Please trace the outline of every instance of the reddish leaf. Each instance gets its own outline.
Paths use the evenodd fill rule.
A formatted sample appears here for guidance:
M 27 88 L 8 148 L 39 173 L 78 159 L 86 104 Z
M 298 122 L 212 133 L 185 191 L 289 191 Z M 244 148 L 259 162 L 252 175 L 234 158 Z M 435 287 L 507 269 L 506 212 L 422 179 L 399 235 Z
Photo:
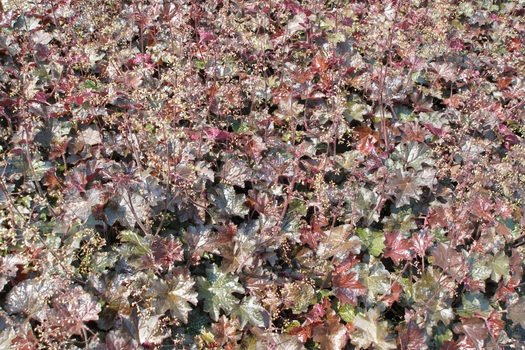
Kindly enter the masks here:
M 245 181 L 249 181 L 252 177 L 252 173 L 247 162 L 242 160 L 227 159 L 221 170 L 218 174 L 224 181 L 233 185 L 244 188 L 245 184 Z
M 495 226 L 495 230 L 496 234 L 504 238 L 505 238 L 506 241 L 509 242 L 513 240 L 513 237 L 511 232 L 505 224 L 504 222 L 498 221 Z
M 10 280 L 14 281 L 17 276 L 17 274 L 25 268 L 23 267 L 27 264 L 27 260 L 24 256 L 16 254 L 10 254 L 1 258 L 0 259 L 0 291 L 2 291 L 4 287 Z
M 307 315 L 306 317 L 307 321 L 308 324 L 312 324 L 318 322 L 320 322 L 324 316 L 326 311 L 325 311 L 330 305 L 330 304 L 327 298 L 323 298 L 322 302 L 320 303 L 315 304 Z
M 416 323 L 411 319 L 404 331 L 400 335 L 400 346 L 402 350 L 423 350 L 428 348 L 427 341 L 427 335 L 425 330 L 418 327 Z
M 429 209 L 426 221 L 430 226 L 431 228 L 440 227 L 447 227 L 448 223 L 448 214 L 445 209 L 446 208 L 440 207 L 434 207 Z
M 316 56 L 312 61 L 311 66 L 315 72 L 321 73 L 325 71 L 328 67 L 328 65 L 323 57 L 319 56 Z
M 506 45 L 507 45 L 507 49 L 511 52 L 520 50 L 522 45 L 521 44 L 519 36 L 516 36 L 518 37 L 508 39 Z
M 337 274 L 341 274 L 353 267 L 360 260 L 355 257 L 356 256 L 351 255 L 343 260 L 343 261 L 336 266 L 335 267 L 335 273 Z
M 498 199 L 496 199 L 496 210 L 497 212 L 503 219 L 507 219 L 512 218 L 513 213 L 513 209 L 509 206 L 509 204 L 502 200 Z
M 313 230 L 310 226 L 304 225 L 299 230 L 300 234 L 301 232 L 300 239 L 302 244 L 308 244 L 312 249 L 317 250 L 318 244 L 325 236 L 324 232 L 321 232 Z
M 427 129 L 434 135 L 441 138 L 444 133 L 443 129 L 442 129 L 435 127 L 430 123 L 425 123 L 421 122 L 420 124 L 424 126 Z
M 452 248 L 442 243 L 438 243 L 431 253 L 434 258 L 434 264 L 440 267 L 444 270 L 446 270 L 450 268 L 458 265 L 462 263 L 461 255 Z
M 12 340 L 11 345 L 14 348 L 18 350 L 35 350 L 39 344 L 39 340 L 34 334 L 30 327 L 24 327 L 24 329 L 19 329 L 16 337 Z
M 233 224 L 234 223 L 230 223 L 226 225 L 220 225 L 216 226 L 217 232 L 218 233 L 217 242 L 220 244 L 233 244 L 233 238 L 236 236 L 237 232 L 237 225 Z
M 54 142 L 50 145 L 51 150 L 50 148 L 49 158 L 50 160 L 54 160 L 58 158 L 63 156 L 65 154 L 70 138 L 67 138 L 67 139 Z
M 465 336 L 461 336 L 458 340 L 459 341 L 445 341 L 443 345 L 440 349 L 441 350 L 476 350 L 476 349 L 474 345 L 469 339 L 469 338 Z
M 498 89 L 502 90 L 508 87 L 512 81 L 512 78 L 509 76 L 505 76 L 498 79 L 497 84 Z
M 504 135 L 504 139 L 505 141 L 510 143 L 510 145 L 518 144 L 520 141 L 518 137 L 505 125 L 504 124 L 500 124 L 498 127 L 498 131 L 503 135 Z
M 294 74 L 294 78 L 298 83 L 303 84 L 308 81 L 311 81 L 312 79 L 315 75 L 315 70 L 312 66 L 312 69 L 302 69 L 297 72 Z
M 393 194 L 396 199 L 396 207 L 401 207 L 410 204 L 410 199 L 412 198 L 416 200 L 419 200 L 422 193 L 421 187 L 425 185 L 421 181 L 414 177 L 413 177 L 411 172 L 407 172 L 397 169 L 390 179 L 388 180 L 387 187 L 389 194 Z
M 489 222 L 493 220 L 492 210 L 494 206 L 492 202 L 489 198 L 480 195 L 473 198 L 470 202 L 471 214 L 481 219 Z
M 312 227 L 313 230 L 318 232 L 322 232 L 324 227 L 326 227 L 329 223 L 328 219 L 323 215 L 316 215 L 311 217 L 310 223 Z
M 386 248 L 383 249 L 384 255 L 387 258 L 391 258 L 397 266 L 401 260 L 410 260 L 412 253 L 409 249 L 412 247 L 412 243 L 408 239 L 402 238 L 402 233 L 393 231 L 395 232 L 390 232 L 385 235 L 385 242 Z
M 84 323 L 85 322 L 98 320 L 98 315 L 101 311 L 101 306 L 95 301 L 91 299 L 93 298 L 78 285 L 68 290 L 62 291 L 54 299 L 52 303 L 53 308 L 48 313 L 47 318 L 44 323 L 47 327 L 59 329 L 62 332 L 66 332 L 70 334 L 80 335 L 87 328 Z
M 162 267 L 166 269 L 170 267 L 174 262 L 183 260 L 183 251 L 181 242 L 179 240 L 175 240 L 173 236 L 169 236 L 165 238 L 163 238 L 156 236 L 153 241 L 150 247 L 152 251 L 156 261 L 161 264 Z
M 107 334 L 105 341 L 105 350 L 133 350 L 139 348 L 139 345 L 137 341 L 128 336 L 124 336 L 123 331 L 112 331 Z
M 413 234 L 412 239 L 413 249 L 419 256 L 423 257 L 425 254 L 426 250 L 430 248 L 433 244 L 434 235 L 430 233 L 430 235 L 427 230 L 424 230 L 417 233 Z
M 409 141 L 424 142 L 425 137 L 428 133 L 423 129 L 421 128 L 419 123 L 409 122 L 407 122 L 404 126 L 400 127 L 401 131 L 405 134 L 406 139 Z
M 464 103 L 462 98 L 458 95 L 453 95 L 449 98 L 447 98 L 443 99 L 443 103 L 447 106 L 457 109 L 460 107 L 464 106 Z M 436 130 L 440 130 L 441 132 L 441 128 Z M 430 125 L 432 124 L 427 124 Z
M 406 62 L 410 68 L 414 71 L 420 71 L 425 68 L 427 67 L 427 62 L 425 59 L 415 55 L 416 54 L 411 54 L 406 58 Z
M 440 64 L 435 62 L 429 65 L 432 71 L 436 73 L 437 75 L 436 79 L 440 79 L 441 78 L 447 81 L 453 81 L 457 80 L 458 75 L 457 72 L 458 71 L 457 67 L 455 67 L 453 63 L 444 63 Z
M 231 320 L 224 315 L 222 315 L 219 319 L 217 323 L 213 323 L 211 327 L 215 336 L 215 341 L 221 346 L 227 343 L 235 342 L 241 338 L 241 335 L 239 331 L 240 328 L 238 320 L 234 318 Z
M 503 281 L 499 283 L 501 284 L 497 290 L 496 295 L 498 296 L 498 300 L 505 300 L 511 295 L 516 292 L 516 288 L 518 284 L 514 279 L 510 279 L 510 280 L 506 285 Z
M 341 349 L 346 345 L 348 338 L 346 334 L 347 331 L 345 326 L 340 323 L 340 319 L 337 315 L 334 310 L 329 309 L 327 312 L 326 322 L 315 327 L 313 331 L 313 337 L 314 341 L 320 344 L 321 350 L 337 350 Z
M 323 239 L 326 235 L 323 229 L 328 223 L 328 221 L 324 215 L 318 216 L 313 216 L 310 221 L 310 226 L 303 225 L 300 230 L 301 234 L 300 238 L 302 244 L 308 244 L 312 249 L 317 250 L 318 245 L 319 241 Z
M 521 297 L 518 301 L 511 304 L 508 301 L 508 304 L 510 304 L 507 309 L 507 318 L 512 321 L 515 326 L 519 324 L 522 328 L 525 328 L 525 299 Z
M 248 191 L 248 196 L 246 200 L 250 208 L 262 214 L 264 214 L 269 206 L 270 200 L 268 194 L 263 192 L 258 192 L 252 189 Z
M 257 165 L 262 158 L 262 152 L 267 149 L 267 145 L 263 141 L 261 137 L 256 135 L 246 135 L 240 144 L 244 145 L 244 149 L 250 158 L 254 160 Z
M 516 281 L 517 282 L 522 280 L 523 274 L 523 257 L 520 253 L 515 247 L 513 250 L 512 248 L 512 253 L 511 257 L 509 261 L 510 265 L 510 269 L 512 273 L 512 281 Z
M 285 9 L 290 11 L 295 15 L 299 13 L 303 13 L 307 15 L 305 16 L 309 16 L 313 13 L 311 11 L 302 7 L 296 3 L 292 1 L 283 1 L 279 6 L 284 8 Z
M 217 141 L 224 141 L 232 139 L 232 135 L 229 132 L 221 130 L 217 128 L 214 127 L 207 130 L 205 130 L 205 132 L 208 137 Z
M 214 41 L 218 38 L 217 37 L 214 33 L 210 32 L 206 32 L 204 29 L 198 28 L 200 29 L 197 29 L 200 39 L 201 42 L 205 42 Z
M 471 317 L 473 318 L 463 319 L 461 323 L 455 324 L 453 328 L 454 332 L 458 334 L 464 333 L 477 350 L 483 349 L 484 342 L 488 335 L 488 331 L 485 323 L 482 319 L 475 317 Z
M 378 132 L 375 131 L 368 127 L 363 127 L 361 126 L 354 129 L 354 133 L 356 134 L 358 140 L 356 146 L 359 151 L 365 156 L 375 151 L 376 153 L 379 149 L 380 139 Z
M 390 306 L 400 298 L 402 290 L 402 288 L 396 281 L 392 286 L 391 290 L 391 294 L 384 296 L 381 300 L 385 301 L 389 306 Z
M 348 17 L 346 17 L 340 22 L 344 25 L 350 27 L 352 26 L 354 22 L 352 18 Z
M 308 326 L 304 327 L 302 326 L 298 326 L 300 327 L 295 327 L 288 332 L 288 334 L 292 335 L 296 335 L 298 339 L 301 343 L 305 343 L 308 339 L 312 337 L 312 327 Z
M 486 320 L 487 328 L 489 332 L 494 339 L 498 339 L 501 331 L 505 328 L 505 323 L 501 318 L 501 313 L 497 312 L 494 309 Z
M 336 274 L 333 280 L 333 285 L 337 288 L 336 295 L 342 304 L 349 303 L 355 306 L 357 305 L 357 297 L 360 296 L 365 295 L 367 291 L 366 286 L 359 282 L 359 274 L 352 272 L 345 274 Z

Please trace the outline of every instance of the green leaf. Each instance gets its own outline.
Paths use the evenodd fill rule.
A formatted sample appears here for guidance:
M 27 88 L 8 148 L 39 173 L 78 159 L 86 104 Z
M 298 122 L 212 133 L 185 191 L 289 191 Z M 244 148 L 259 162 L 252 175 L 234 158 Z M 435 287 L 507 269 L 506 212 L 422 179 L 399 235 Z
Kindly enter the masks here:
M 215 193 L 210 193 L 210 197 L 219 210 L 221 215 L 224 217 L 237 216 L 243 216 L 248 214 L 249 210 L 246 206 L 243 205 L 245 201 L 245 194 L 236 194 L 233 186 L 225 185 L 226 184 L 221 184 L 216 188 Z
M 476 262 L 470 271 L 473 281 L 483 281 L 491 277 L 492 272 L 491 268 L 490 268 L 486 266 L 482 263 Z
M 496 255 L 490 264 L 492 271 L 491 278 L 494 282 L 498 282 L 503 277 L 505 281 L 508 280 L 510 267 L 509 264 L 509 259 L 503 250 L 500 250 Z
M 124 230 L 116 237 L 123 243 L 129 243 L 130 247 L 131 245 L 134 253 L 140 256 L 151 253 L 151 250 L 148 243 L 146 243 L 144 237 L 140 236 L 136 232 L 129 230 Z
M 201 333 L 201 337 L 206 343 L 210 343 L 215 342 L 214 334 L 213 333 L 204 331 L 204 332 Z
M 491 267 L 486 266 L 487 262 L 486 259 L 482 259 L 481 255 L 475 253 L 468 259 L 469 269 L 473 281 L 483 281 L 491 277 L 492 271 Z
M 382 254 L 383 249 L 387 247 L 384 243 L 385 238 L 383 232 L 379 231 L 372 230 L 368 228 L 361 228 L 356 230 L 356 232 L 370 254 L 376 257 Z
M 428 269 L 413 286 L 412 290 L 407 288 L 403 290 L 413 298 L 416 303 L 416 308 L 425 307 L 427 311 L 428 319 L 428 324 L 435 325 L 440 320 L 447 325 L 454 319 L 455 315 L 451 307 L 451 302 L 449 296 L 449 289 L 456 288 L 456 284 L 454 280 L 450 279 L 442 279 L 440 271 L 429 266 Z M 447 286 L 449 288 L 443 288 L 443 285 Z
M 387 294 L 390 289 L 390 273 L 386 269 L 382 262 L 378 261 L 371 266 L 368 270 L 369 272 L 368 276 L 363 277 L 363 284 L 367 287 L 368 291 L 368 299 L 375 301 L 378 296 Z
M 298 340 L 297 336 L 285 334 L 277 333 L 270 332 L 252 328 L 250 332 L 256 332 L 256 338 L 245 337 L 243 340 L 241 349 L 246 350 L 266 350 L 270 349 L 283 350 L 302 350 L 306 349 L 304 345 Z
M 370 113 L 371 109 L 368 105 L 362 103 L 351 102 L 347 103 L 347 108 L 345 112 L 344 111 L 345 119 L 350 122 L 354 120 L 362 122 L 364 120 L 363 116 L 369 113 Z
M 17 338 L 17 333 L 13 327 L 9 324 L 5 324 L 0 332 L 0 349 L 8 349 L 13 348 L 12 345 L 13 341 Z
M 226 160 L 221 171 L 217 174 L 226 182 L 233 185 L 244 188 L 245 184 L 245 181 L 249 181 L 252 177 L 252 172 L 248 165 L 246 161 L 238 159 L 230 159 L 232 158 Z
M 200 60 L 195 60 L 194 62 L 197 68 L 197 69 L 201 70 L 205 68 L 205 66 L 206 66 L 204 61 Z
M 411 208 L 397 212 L 392 212 L 390 216 L 386 217 L 382 220 L 383 226 L 382 232 L 399 231 L 406 237 L 410 236 L 410 233 L 417 229 L 417 225 L 415 221 L 415 217 L 413 213 Z
M 492 308 L 489 301 L 480 293 L 472 294 L 470 292 L 466 292 L 466 293 L 462 295 L 462 305 L 457 309 L 457 314 L 463 317 L 471 317 L 476 316 L 489 317 L 490 313 L 492 312 Z
M 102 251 L 98 251 L 93 254 L 90 266 L 90 271 L 95 272 L 102 273 L 107 269 L 113 267 L 118 260 L 119 256 L 117 252 L 113 251 L 109 252 Z
M 180 274 L 167 281 L 162 279 L 155 279 L 150 288 L 146 293 L 147 296 L 154 297 L 153 305 L 155 308 L 157 313 L 163 314 L 165 311 L 170 310 L 171 314 L 176 317 L 184 323 L 188 323 L 188 314 L 192 309 L 189 304 L 190 303 L 196 305 L 198 301 L 197 298 L 198 293 L 193 290 L 193 287 L 195 283 L 192 278 L 187 276 L 184 274 Z
M 355 309 L 355 307 L 349 303 L 346 303 L 341 306 L 340 306 L 338 310 L 338 314 L 341 318 L 343 320 L 348 323 L 353 322 L 356 316 Z
M 461 2 L 459 5 L 459 14 L 463 14 L 467 17 L 471 17 L 473 16 L 475 11 L 471 3 L 467 2 Z
M 514 304 L 509 306 L 508 309 L 508 313 L 507 315 L 509 319 L 513 321 L 514 325 L 520 324 L 522 328 L 525 328 L 525 298 L 520 298 L 520 300 Z
M 359 155 L 359 151 L 353 150 L 352 151 L 348 151 L 341 154 L 336 155 L 334 158 L 339 165 L 345 170 L 349 171 L 354 167 L 356 163 L 356 159 Z
M 347 224 L 334 227 L 331 229 L 324 232 L 325 236 L 320 243 L 317 252 L 319 259 L 325 260 L 333 256 L 340 261 L 344 260 L 350 254 L 358 255 L 360 253 L 362 244 L 361 240 L 356 236 L 352 234 L 352 225 Z
M 204 300 L 204 310 L 209 313 L 211 317 L 214 321 L 218 321 L 219 317 L 220 309 L 224 310 L 226 314 L 230 314 L 239 303 L 239 299 L 233 296 L 232 293 L 244 293 L 245 291 L 241 284 L 237 281 L 238 278 L 225 273 L 220 270 L 217 265 L 213 264 L 211 267 L 206 269 L 208 279 L 200 276 L 197 279 L 197 284 L 199 288 L 199 298 Z
M 30 169 L 29 165 L 25 156 L 21 153 L 12 153 L 5 158 L 5 166 L 2 165 L 0 169 L 6 178 L 8 176 L 14 179 L 20 178 L 24 173 Z
M 98 144 L 102 142 L 102 138 L 100 133 L 96 127 L 95 125 L 91 125 L 87 127 L 86 127 L 81 131 L 79 131 L 78 140 L 77 140 L 82 146 L 86 145 L 91 146 Z
M 508 228 L 512 235 L 514 239 L 518 238 L 518 237 L 520 234 L 520 225 L 515 221 L 511 219 L 506 219 L 503 221 L 506 227 Z
M 394 109 L 398 119 L 407 122 L 412 121 L 416 118 L 415 117 L 412 110 L 405 106 L 395 106 Z
M 369 223 L 378 221 L 380 217 L 378 210 L 373 210 L 379 201 L 380 199 L 378 194 L 374 191 L 370 190 L 363 186 L 360 186 L 357 190 L 355 197 L 350 197 L 345 199 L 352 209 L 352 214 L 357 222 L 360 218 L 364 217 Z
M 373 308 L 368 310 L 367 315 L 358 314 L 354 320 L 353 324 L 356 330 L 350 336 L 351 343 L 355 345 L 359 349 L 367 349 L 372 346 L 377 349 L 396 349 L 397 347 L 394 340 L 387 339 L 388 335 L 388 321 L 383 321 L 379 322 L 380 312 L 379 308 Z
M 301 223 L 299 219 L 303 214 L 300 213 L 303 212 L 303 207 L 297 207 L 297 204 L 293 203 L 297 208 L 289 207 L 282 221 L 281 226 L 281 230 L 286 233 L 292 233 L 288 236 L 292 236 L 292 234 L 297 233 Z M 305 205 L 304 207 L 304 212 L 306 212 Z
M 82 193 L 75 189 L 68 191 L 65 197 L 66 201 L 64 207 L 65 207 L 66 217 L 71 218 L 78 218 L 81 222 L 86 222 L 92 214 L 92 207 L 97 205 L 102 204 L 102 191 L 96 188 L 92 188 Z
M 232 313 L 239 317 L 240 327 L 243 328 L 248 322 L 252 325 L 258 327 L 264 326 L 264 320 L 263 322 L 262 312 L 264 309 L 257 301 L 256 297 L 252 296 L 243 298 L 241 304 L 235 307 Z
M 56 291 L 58 287 L 56 283 L 54 283 L 47 279 L 41 278 L 37 279 L 27 279 L 15 285 L 8 293 L 3 307 L 8 313 L 13 314 L 22 313 L 33 319 L 40 320 L 46 317 L 46 309 L 48 300 Z
M 184 328 L 183 332 L 189 334 L 187 335 L 193 336 L 201 334 L 208 327 L 211 322 L 210 317 L 197 308 L 194 308 L 189 314 L 188 318 L 192 322 L 187 323 Z
M 434 349 L 435 348 L 441 348 L 443 345 L 445 341 L 450 341 L 453 337 L 453 333 L 451 329 L 445 325 L 441 323 L 440 322 L 433 330 L 432 336 L 430 338 L 430 348 Z
M 34 178 L 31 174 L 32 179 L 38 181 L 40 181 L 44 175 L 48 170 L 52 168 L 52 166 L 50 162 L 46 161 L 46 162 L 38 160 L 38 161 L 33 162 L 34 176 L 37 178 Z
M 294 314 L 299 314 L 303 313 L 307 311 L 309 306 L 314 300 L 315 292 L 312 286 L 308 284 L 299 282 L 291 282 L 284 285 L 281 291 L 282 296 L 284 304 L 290 308 Z
M 402 206 L 410 204 L 410 199 L 412 198 L 416 200 L 419 200 L 422 193 L 421 187 L 422 185 L 415 177 L 412 171 L 405 171 L 398 168 L 392 173 L 394 174 L 388 181 L 387 185 L 388 193 L 394 195 L 396 199 L 396 208 L 402 207 Z
M 137 193 L 132 193 L 126 192 L 120 197 L 116 197 L 109 206 L 103 210 L 107 217 L 107 222 L 111 227 L 117 220 L 122 225 L 128 228 L 134 228 L 138 218 L 140 221 L 144 216 L 146 212 L 146 208 L 144 198 Z
M 294 329 L 294 328 L 301 327 L 301 323 L 297 320 L 294 320 L 292 321 L 286 325 L 285 330 L 286 333 L 288 333 Z
M 249 124 L 242 121 L 238 119 L 235 119 L 232 124 L 232 128 L 235 133 L 245 133 L 249 132 L 250 129 Z
M 86 80 L 84 84 L 84 87 L 88 89 L 91 89 L 96 90 L 97 86 L 97 83 L 93 81 L 89 80 Z
M 347 39 L 346 38 L 344 34 L 340 32 L 336 32 L 335 34 L 328 33 L 327 36 L 328 41 L 332 42 L 335 44 L 340 43 L 338 42 L 343 42 Z
M 393 154 L 393 158 L 398 160 L 404 164 L 406 168 L 411 167 L 417 170 L 422 170 L 422 164 L 425 163 L 431 165 L 435 162 L 430 158 L 430 148 L 424 144 L 421 144 L 415 141 L 412 141 L 404 145 L 400 144 L 401 145 L 396 146 L 396 150 Z

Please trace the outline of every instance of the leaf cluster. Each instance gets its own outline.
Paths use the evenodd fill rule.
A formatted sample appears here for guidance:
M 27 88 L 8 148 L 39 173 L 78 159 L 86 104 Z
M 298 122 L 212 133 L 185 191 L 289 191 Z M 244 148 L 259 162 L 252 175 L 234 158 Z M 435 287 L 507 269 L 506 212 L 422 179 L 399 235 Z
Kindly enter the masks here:
M 0 348 L 35 349 L 345 349 L 461 349 L 518 348 L 525 343 L 525 314 L 523 266 L 525 239 L 525 92 L 524 1 L 283 1 L 37 0 L 23 5 L 10 0 L 0 18 Z

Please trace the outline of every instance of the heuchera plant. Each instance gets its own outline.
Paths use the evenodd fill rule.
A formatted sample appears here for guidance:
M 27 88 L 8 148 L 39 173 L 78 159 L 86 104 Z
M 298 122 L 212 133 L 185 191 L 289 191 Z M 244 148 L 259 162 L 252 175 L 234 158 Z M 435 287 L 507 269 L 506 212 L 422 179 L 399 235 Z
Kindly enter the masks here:
M 394 1 L 96 0 L 16 1 L 5 1 L 0 20 L 0 343 L 2 349 L 368 349 L 487 349 L 520 348 L 525 343 L 525 308 L 523 266 L 525 234 L 525 54 L 525 4 L 522 0 L 496 1 L 400 0 Z

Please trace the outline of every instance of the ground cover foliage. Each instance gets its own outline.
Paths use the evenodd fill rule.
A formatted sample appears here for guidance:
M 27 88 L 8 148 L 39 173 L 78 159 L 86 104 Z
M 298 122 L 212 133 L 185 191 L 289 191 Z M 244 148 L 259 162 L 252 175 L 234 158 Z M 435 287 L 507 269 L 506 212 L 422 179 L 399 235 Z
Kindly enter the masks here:
M 479 349 L 519 348 L 525 340 L 525 303 L 523 285 L 525 160 L 524 129 L 524 1 L 269 1 L 187 1 L 49 0 L 18 7 L 14 0 L 0 17 L 0 172 L 1 249 L 0 266 L 0 349 L 61 349 Z

